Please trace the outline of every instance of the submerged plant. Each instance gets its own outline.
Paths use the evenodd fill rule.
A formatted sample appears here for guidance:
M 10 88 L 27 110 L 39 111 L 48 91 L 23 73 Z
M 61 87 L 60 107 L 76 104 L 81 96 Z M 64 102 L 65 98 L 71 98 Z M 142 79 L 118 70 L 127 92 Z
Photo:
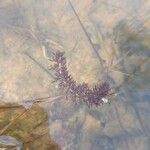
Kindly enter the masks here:
M 63 90 L 66 94 L 70 96 L 72 100 L 76 102 L 80 102 L 84 103 L 89 107 L 94 106 L 98 106 L 104 103 L 107 103 L 108 101 L 106 98 L 110 93 L 111 90 L 110 85 L 108 82 L 104 82 L 96 85 L 92 88 L 91 89 L 87 83 L 78 84 L 72 77 L 69 73 L 67 68 L 66 65 L 66 59 L 63 52 L 58 51 L 54 53 L 53 52 L 52 61 L 55 63 L 52 69 L 55 73 L 56 81 L 58 81 L 58 87 Z

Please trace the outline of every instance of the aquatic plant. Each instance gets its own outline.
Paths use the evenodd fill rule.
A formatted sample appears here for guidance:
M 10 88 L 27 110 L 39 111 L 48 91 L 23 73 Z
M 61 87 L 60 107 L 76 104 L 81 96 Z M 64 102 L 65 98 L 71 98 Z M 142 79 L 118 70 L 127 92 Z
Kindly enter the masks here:
M 87 83 L 78 84 L 72 77 L 69 73 L 67 68 L 66 65 L 66 59 L 63 52 L 57 51 L 58 52 L 53 52 L 52 61 L 55 62 L 54 66 L 50 69 L 54 70 L 55 74 L 56 80 L 58 83 L 58 87 L 63 90 L 66 94 L 70 96 L 72 100 L 76 102 L 80 102 L 84 103 L 89 107 L 94 106 L 98 106 L 104 103 L 107 103 L 108 101 L 106 98 L 110 93 L 111 90 L 110 85 L 108 82 L 104 82 L 96 85 L 92 88 L 91 89 Z

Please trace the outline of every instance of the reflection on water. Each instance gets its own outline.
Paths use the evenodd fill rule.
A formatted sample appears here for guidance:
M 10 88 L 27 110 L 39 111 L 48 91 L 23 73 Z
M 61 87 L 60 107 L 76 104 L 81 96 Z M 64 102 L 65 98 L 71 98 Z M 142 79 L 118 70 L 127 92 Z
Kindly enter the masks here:
M 142 0 L 125 0 L 121 2 L 118 0 L 105 1 L 89 0 L 75 1 L 64 0 L 60 1 L 56 0 L 28 0 L 24 1 L 18 0 L 9 0 L 5 1 L 0 1 L 0 79 L 0 149 L 26 149 L 53 150 L 57 149 L 70 150 L 149 150 L 150 146 L 150 120 L 149 101 L 150 97 L 149 92 L 149 66 L 150 46 L 149 41 L 150 37 L 149 32 L 149 8 L 150 2 Z M 67 62 L 67 67 L 74 80 L 79 83 L 86 82 L 92 87 L 96 84 L 103 81 L 109 81 L 115 94 L 107 98 L 112 102 L 103 106 L 90 108 L 82 104 L 77 104 L 58 88 L 58 83 L 55 79 L 55 73 L 47 68 L 54 65 L 50 60 L 53 51 L 56 50 L 64 51 Z

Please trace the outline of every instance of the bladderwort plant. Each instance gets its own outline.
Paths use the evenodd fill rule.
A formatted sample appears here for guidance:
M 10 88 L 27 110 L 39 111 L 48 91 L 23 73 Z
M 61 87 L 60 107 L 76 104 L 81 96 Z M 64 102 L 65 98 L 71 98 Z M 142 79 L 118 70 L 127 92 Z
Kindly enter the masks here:
M 63 52 L 57 51 L 52 53 L 54 54 L 53 55 L 51 61 L 53 61 L 55 63 L 53 67 L 50 69 L 54 71 L 55 79 L 58 83 L 58 87 L 68 96 L 74 101 L 76 102 L 80 102 L 85 103 L 88 107 L 95 106 L 99 106 L 104 103 L 106 103 L 109 101 L 105 98 L 111 93 L 111 88 L 109 82 L 104 82 L 96 85 L 92 88 L 89 87 L 88 83 L 84 83 L 78 84 L 73 78 L 70 74 L 67 68 L 66 63 L 66 59 Z

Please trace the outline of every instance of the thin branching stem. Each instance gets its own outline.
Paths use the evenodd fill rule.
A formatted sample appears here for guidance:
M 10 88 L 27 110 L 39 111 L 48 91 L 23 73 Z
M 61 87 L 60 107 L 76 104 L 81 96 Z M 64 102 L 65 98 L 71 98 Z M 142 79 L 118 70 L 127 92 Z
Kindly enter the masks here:
M 36 64 L 45 72 L 49 75 L 54 79 L 56 78 L 43 66 L 36 60 L 34 60 L 36 59 L 32 57 L 29 53 L 25 52 L 23 53 L 27 56 Z
M 17 116 L 8 124 L 2 129 L 0 131 L 0 135 L 1 135 L 5 132 L 7 131 L 5 130 L 8 130 L 10 126 L 16 122 L 16 120 L 23 116 L 28 110 L 25 110 Z
M 122 122 L 120 117 L 118 109 L 115 103 L 114 102 L 114 106 L 116 114 L 117 119 L 120 126 L 120 127 L 125 134 L 127 134 L 126 130 L 125 130 Z M 129 150 L 129 146 L 128 141 L 126 138 L 126 136 L 124 140 L 124 141 L 126 145 L 126 149 Z
M 75 9 L 70 0 L 68 0 L 68 2 L 70 5 L 70 6 L 72 9 L 81 27 L 86 36 L 88 41 L 90 44 L 98 59 L 102 67 L 103 65 L 103 60 L 96 49 L 95 48 L 86 30 L 80 18 Z
M 51 97 L 52 96 L 42 97 L 30 100 L 23 101 L 19 102 L 23 104 L 22 105 L 21 104 L 17 104 L 15 105 L 10 103 L 9 105 L 9 102 L 7 106 L 3 105 L 5 106 L 0 106 L 0 110 L 4 111 L 5 110 L 16 109 L 20 108 L 18 109 L 23 108 L 23 105 L 25 103 L 30 103 L 37 104 L 47 102 L 52 102 L 63 97 L 63 95 L 59 95 L 61 96 Z

